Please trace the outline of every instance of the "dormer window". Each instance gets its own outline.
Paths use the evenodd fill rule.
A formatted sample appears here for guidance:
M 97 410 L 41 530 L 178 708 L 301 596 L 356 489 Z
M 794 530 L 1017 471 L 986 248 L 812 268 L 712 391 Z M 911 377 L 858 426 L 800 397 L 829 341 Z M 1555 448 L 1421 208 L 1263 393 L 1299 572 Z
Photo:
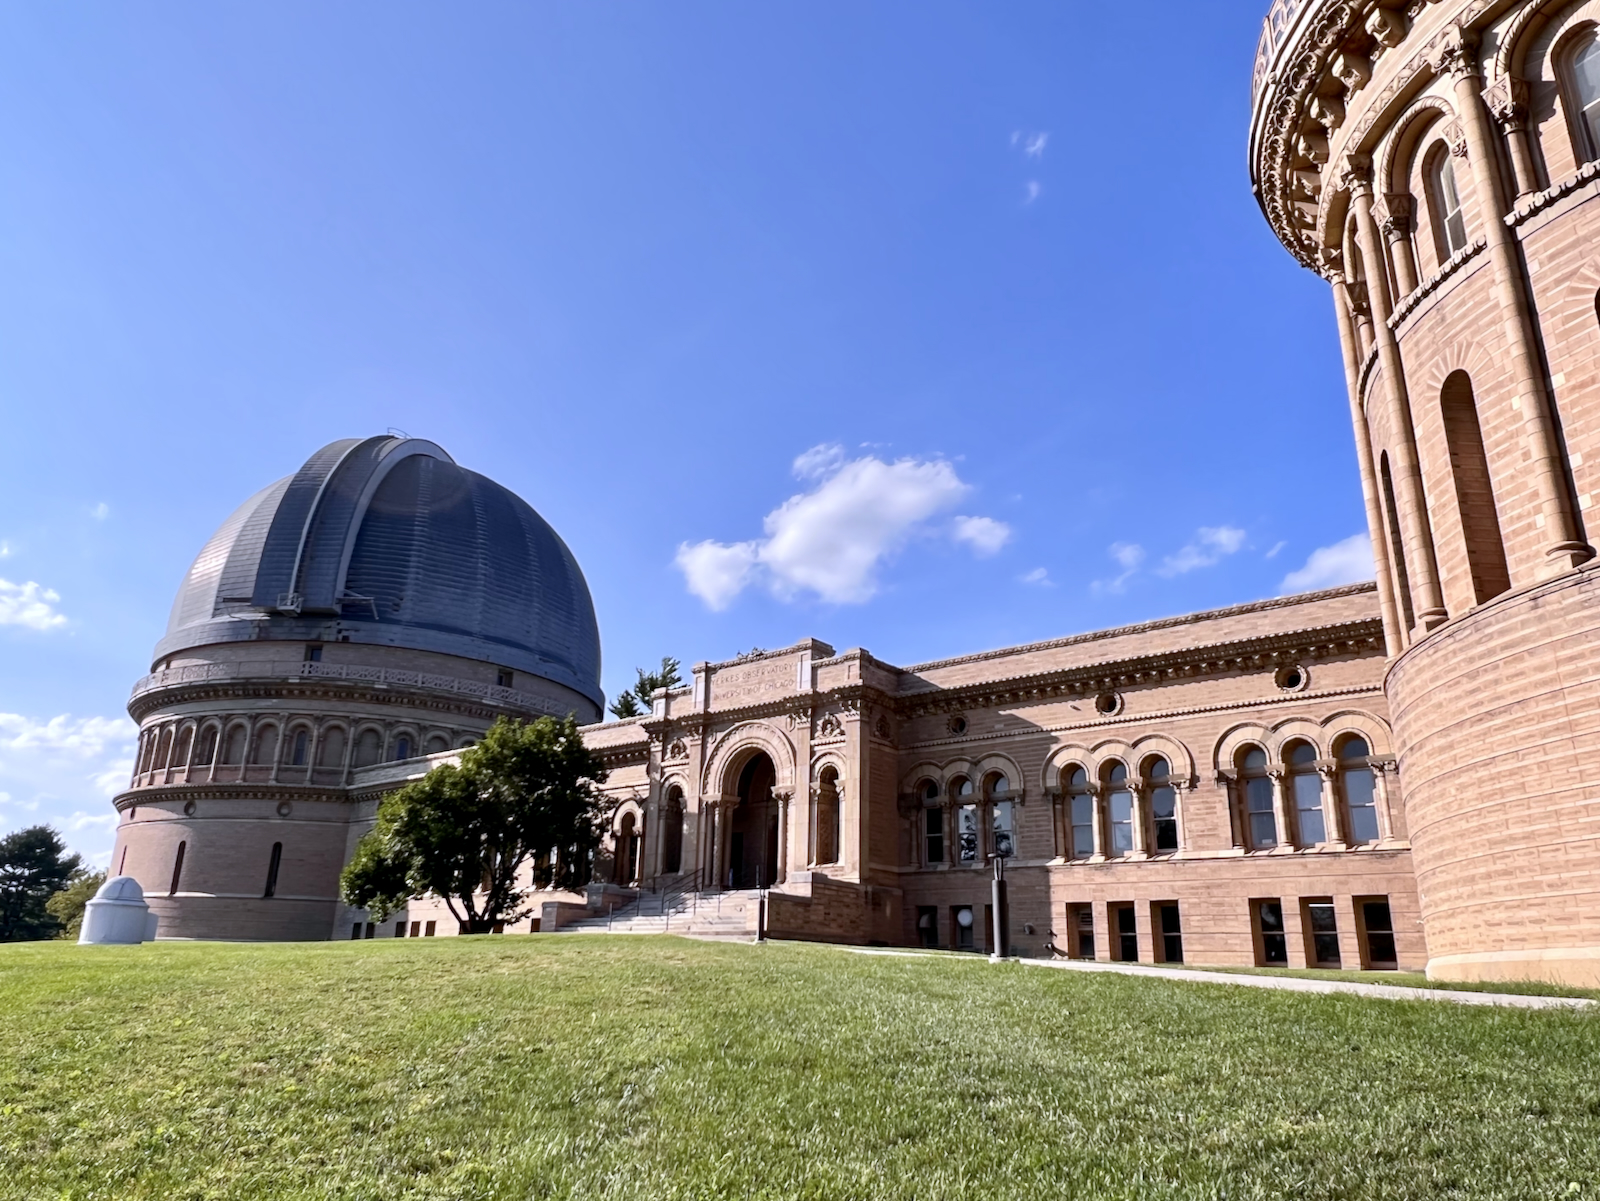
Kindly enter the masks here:
M 497 678 L 496 683 L 498 687 L 507 688 L 512 688 L 514 685 L 514 673 L 511 669 L 499 668 L 497 671 Z
M 309 663 L 321 662 L 323 654 L 323 646 L 320 644 L 306 644 L 304 651 L 304 662 Z

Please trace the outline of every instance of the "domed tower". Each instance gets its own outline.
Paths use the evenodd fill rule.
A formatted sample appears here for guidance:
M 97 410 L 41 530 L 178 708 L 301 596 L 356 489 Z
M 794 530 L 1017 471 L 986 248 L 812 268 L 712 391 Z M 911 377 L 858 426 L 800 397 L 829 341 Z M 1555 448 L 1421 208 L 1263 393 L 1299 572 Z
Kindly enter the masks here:
M 327 939 L 344 917 L 337 898 L 338 873 L 370 821 L 375 790 L 362 781 L 387 774 L 382 765 L 455 750 L 476 740 L 499 716 L 576 715 L 582 723 L 598 721 L 603 703 L 597 623 L 585 579 L 567 546 L 526 502 L 425 441 L 391 436 L 337 441 L 316 452 L 298 471 L 255 494 L 234 512 L 201 551 L 181 586 L 150 674 L 136 684 L 128 710 L 141 729 L 134 779 L 115 802 L 121 817 L 111 868 L 139 880 L 167 938 Z
M 1600 574 L 1592 548 L 1600 466 L 1600 2 L 1593 0 L 1275 0 L 1257 54 L 1250 156 L 1255 195 L 1289 252 L 1331 284 L 1391 661 L 1386 675 L 1432 975 L 1442 979 L 1542 979 L 1600 985 L 1600 687 Z

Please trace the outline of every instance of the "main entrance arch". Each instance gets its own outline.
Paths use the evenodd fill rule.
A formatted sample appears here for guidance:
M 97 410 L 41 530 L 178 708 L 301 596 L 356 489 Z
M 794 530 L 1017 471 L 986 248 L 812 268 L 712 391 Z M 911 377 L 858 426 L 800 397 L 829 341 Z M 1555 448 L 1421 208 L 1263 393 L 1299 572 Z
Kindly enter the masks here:
M 745 889 L 771 886 L 778 880 L 780 808 L 773 791 L 776 780 L 776 766 L 764 751 L 757 751 L 740 770 L 736 791 L 737 800 L 730 815 L 725 878 L 717 882 L 724 888 Z

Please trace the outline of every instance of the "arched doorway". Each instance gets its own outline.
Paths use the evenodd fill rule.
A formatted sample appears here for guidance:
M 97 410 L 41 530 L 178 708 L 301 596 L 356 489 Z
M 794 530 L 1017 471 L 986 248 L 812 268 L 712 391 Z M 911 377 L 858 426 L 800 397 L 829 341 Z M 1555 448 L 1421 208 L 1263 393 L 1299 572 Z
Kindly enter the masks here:
M 772 886 L 776 882 L 779 850 L 779 807 L 773 796 L 776 772 L 773 762 L 767 754 L 758 751 L 745 765 L 739 775 L 737 789 L 738 802 L 731 814 L 725 876 L 718 884 L 733 889 L 747 889 Z
M 616 850 L 614 883 L 628 887 L 636 882 L 638 875 L 640 839 L 634 813 L 628 812 L 622 819 L 616 839 Z

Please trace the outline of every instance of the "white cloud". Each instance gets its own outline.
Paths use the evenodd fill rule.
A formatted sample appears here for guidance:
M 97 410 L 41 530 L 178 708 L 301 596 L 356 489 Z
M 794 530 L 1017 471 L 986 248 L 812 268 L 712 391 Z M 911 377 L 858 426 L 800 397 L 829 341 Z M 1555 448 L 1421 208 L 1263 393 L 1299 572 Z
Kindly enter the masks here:
M 65 714 L 44 721 L 13 713 L 0 713 L 0 822 L 0 830 L 43 821 L 66 833 L 74 849 L 92 858 L 108 850 L 116 817 L 107 800 L 126 787 L 133 770 L 137 728 L 127 717 L 73 717 Z
M 1127 582 L 1139 569 L 1147 556 L 1143 547 L 1135 543 L 1117 542 L 1108 547 L 1108 555 L 1123 569 L 1120 575 L 1108 580 L 1096 580 L 1091 583 L 1091 590 L 1098 593 L 1121 593 L 1125 589 Z
M 1167 577 L 1185 574 L 1194 570 L 1214 565 L 1222 559 L 1235 553 L 1243 546 L 1247 536 L 1244 530 L 1226 526 L 1216 527 L 1203 527 L 1197 531 L 1196 536 L 1175 555 L 1166 556 L 1157 574 Z
M 1373 548 L 1369 533 L 1362 532 L 1329 546 L 1314 550 L 1303 567 L 1286 575 L 1281 586 L 1282 595 L 1372 580 L 1375 574 Z
M 691 591 L 714 610 L 724 609 L 749 585 L 759 582 L 785 601 L 807 591 L 830 603 L 863 603 L 876 594 L 878 567 L 917 534 L 929 532 L 929 520 L 952 508 L 971 491 L 946 459 L 886 461 L 870 455 L 847 461 L 842 450 L 830 444 L 814 448 L 795 459 L 795 474 L 816 484 L 811 490 L 792 497 L 764 518 L 764 538 L 731 544 L 708 540 L 679 546 L 675 561 Z M 1010 536 L 1009 526 L 985 517 L 963 517 L 950 526 L 950 536 L 981 553 L 994 553 Z
M 1024 205 L 1032 205 L 1039 198 L 1042 193 L 1042 186 L 1038 181 L 1030 180 L 1026 184 Z
M 110 512 L 109 504 L 103 501 L 97 504 L 90 510 L 90 514 L 94 519 L 102 521 L 108 517 Z
M 840 444 L 826 443 L 817 445 L 797 456 L 793 463 L 793 472 L 796 478 L 803 480 L 820 479 L 835 471 L 845 462 L 846 452 Z
M 1026 132 L 1019 130 L 1013 132 L 1011 136 L 1011 145 L 1016 148 L 1020 148 L 1023 154 L 1029 158 L 1038 159 L 1042 158 L 1050 136 L 1048 131 Z
M 59 594 L 32 581 L 18 584 L 0 578 L 0 625 L 19 625 L 42 631 L 53 629 L 67 624 L 67 619 L 52 607 L 60 601 Z
M 727 545 L 708 540 L 695 544 L 680 544 L 675 559 L 676 566 L 684 573 L 689 591 L 700 598 L 714 611 L 722 611 L 743 591 L 754 573 L 759 556 L 760 543 L 750 542 Z
M 10 543 L 6 541 L 0 540 L 0 558 L 8 557 L 12 553 L 12 549 Z
M 1050 579 L 1048 569 L 1044 567 L 1039 567 L 1019 577 L 1020 582 L 1029 585 L 1048 588 L 1056 587 L 1054 581 Z
M 986 517 L 957 516 L 954 521 L 953 536 L 956 541 L 968 544 L 979 557 L 990 557 L 999 552 L 1012 538 L 1013 532 L 1009 524 Z
M 1274 559 L 1288 544 L 1286 540 L 1280 540 L 1263 556 L 1268 560 Z

